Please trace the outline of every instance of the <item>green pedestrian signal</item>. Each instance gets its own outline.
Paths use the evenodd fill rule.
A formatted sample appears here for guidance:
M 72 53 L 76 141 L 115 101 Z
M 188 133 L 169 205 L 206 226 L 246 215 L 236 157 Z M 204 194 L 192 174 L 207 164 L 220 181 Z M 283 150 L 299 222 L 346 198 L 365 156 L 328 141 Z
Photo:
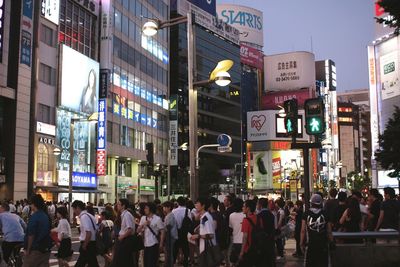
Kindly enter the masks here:
M 305 124 L 306 131 L 308 135 L 320 135 L 324 133 L 325 129 L 325 118 L 324 114 L 325 110 L 323 99 L 319 98 L 315 98 L 313 99 L 309 99 L 305 101 L 305 108 L 306 126 Z
M 286 131 L 289 136 L 296 137 L 298 125 L 297 126 L 298 110 L 298 104 L 296 99 L 289 99 L 291 100 L 287 100 L 284 102 L 285 118 L 285 124 Z
M 288 119 L 286 125 L 287 132 L 290 133 L 293 131 L 292 124 L 292 123 L 291 119 Z

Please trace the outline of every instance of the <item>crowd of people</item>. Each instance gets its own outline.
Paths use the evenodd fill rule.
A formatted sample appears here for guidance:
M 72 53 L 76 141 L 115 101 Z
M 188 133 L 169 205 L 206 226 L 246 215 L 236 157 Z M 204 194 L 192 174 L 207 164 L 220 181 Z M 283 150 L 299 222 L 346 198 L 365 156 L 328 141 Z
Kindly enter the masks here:
M 87 266 L 92 267 L 98 266 L 97 255 L 103 256 L 106 267 L 142 266 L 146 267 L 161 266 L 174 266 L 177 262 L 184 266 L 275 266 L 277 262 L 285 257 L 285 241 L 293 236 L 296 241 L 296 250 L 292 256 L 305 259 L 306 266 L 328 266 L 329 249 L 333 248 L 335 243 L 349 241 L 333 239 L 332 231 L 354 232 L 365 231 L 399 231 L 400 203 L 393 188 L 385 188 L 383 197 L 375 188 L 370 190 L 367 199 L 358 191 L 353 191 L 350 196 L 331 188 L 327 201 L 320 192 L 310 197 L 310 208 L 306 210 L 302 201 L 286 201 L 282 198 L 273 199 L 253 197 L 244 201 L 233 194 L 225 196 L 222 203 L 216 198 L 199 198 L 195 202 L 183 197 L 161 203 L 158 199 L 152 202 L 132 204 L 126 199 L 119 199 L 115 205 L 107 204 L 102 208 L 100 214 L 95 214 L 92 204 L 76 200 L 71 204 L 74 220 L 70 223 L 67 203 L 45 202 L 41 195 L 33 195 L 31 199 L 17 202 L 3 201 L 0 206 L 0 229 L 3 234 L 2 247 L 4 261 L 8 262 L 12 251 L 20 246 L 24 247 L 23 267 L 33 267 L 49 266 L 50 250 L 55 245 L 58 249 L 56 256 L 60 267 L 68 266 L 72 256 L 71 225 L 79 224 L 79 255 L 75 267 Z M 354 239 L 350 242 L 364 242 Z

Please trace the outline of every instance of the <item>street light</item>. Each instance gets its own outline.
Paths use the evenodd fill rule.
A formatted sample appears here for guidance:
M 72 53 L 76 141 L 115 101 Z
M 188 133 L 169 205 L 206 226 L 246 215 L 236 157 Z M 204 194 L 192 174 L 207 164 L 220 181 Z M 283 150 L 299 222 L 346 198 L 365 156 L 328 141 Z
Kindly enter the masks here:
M 196 153 L 198 148 L 197 123 L 197 91 L 194 87 L 204 86 L 214 82 L 220 86 L 227 86 L 232 82 L 228 71 L 233 65 L 233 60 L 224 60 L 219 62 L 216 67 L 211 73 L 209 79 L 204 81 L 194 81 L 194 58 L 196 55 L 194 47 L 194 43 L 195 35 L 194 37 L 193 16 L 192 11 L 189 11 L 186 16 L 182 16 L 166 21 L 162 21 L 155 19 L 151 19 L 143 24 L 142 31 L 145 36 L 153 36 L 161 29 L 169 27 L 183 23 L 187 23 L 187 34 L 188 72 L 188 94 L 189 132 L 189 156 L 190 192 L 190 199 L 195 200 L 198 195 L 198 179 L 196 169 Z

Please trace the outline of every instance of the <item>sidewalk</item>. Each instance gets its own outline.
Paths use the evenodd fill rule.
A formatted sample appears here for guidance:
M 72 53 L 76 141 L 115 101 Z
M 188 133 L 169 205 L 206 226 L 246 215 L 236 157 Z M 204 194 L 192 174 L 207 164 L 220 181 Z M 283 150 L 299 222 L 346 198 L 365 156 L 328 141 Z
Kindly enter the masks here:
M 304 265 L 304 258 L 297 258 L 292 256 L 292 255 L 295 251 L 296 245 L 295 240 L 292 238 L 288 240 L 286 240 L 285 251 L 285 255 L 284 259 L 277 261 L 277 267 L 303 267 Z

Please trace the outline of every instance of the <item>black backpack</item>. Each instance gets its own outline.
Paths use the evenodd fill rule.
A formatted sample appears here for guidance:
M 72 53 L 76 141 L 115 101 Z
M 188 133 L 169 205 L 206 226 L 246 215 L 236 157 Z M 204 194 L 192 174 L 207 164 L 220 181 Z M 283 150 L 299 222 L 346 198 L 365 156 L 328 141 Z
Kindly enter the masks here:
M 251 240 L 252 240 L 250 245 L 249 252 L 255 257 L 263 257 L 270 246 L 273 242 L 273 235 L 268 234 L 268 233 L 261 225 L 261 218 L 258 214 L 257 216 L 256 225 L 250 218 L 246 218 L 252 226 L 251 236 Z
M 112 239 L 112 234 L 113 228 L 109 226 L 105 226 L 105 224 L 102 229 L 100 235 L 102 243 L 103 242 L 106 251 L 107 250 L 111 248 L 113 244 Z
M 187 234 L 189 233 L 193 233 L 193 223 L 191 219 L 189 218 L 188 213 L 188 209 L 186 209 L 184 218 L 183 218 L 181 227 L 178 231 L 180 238 L 186 238 Z

